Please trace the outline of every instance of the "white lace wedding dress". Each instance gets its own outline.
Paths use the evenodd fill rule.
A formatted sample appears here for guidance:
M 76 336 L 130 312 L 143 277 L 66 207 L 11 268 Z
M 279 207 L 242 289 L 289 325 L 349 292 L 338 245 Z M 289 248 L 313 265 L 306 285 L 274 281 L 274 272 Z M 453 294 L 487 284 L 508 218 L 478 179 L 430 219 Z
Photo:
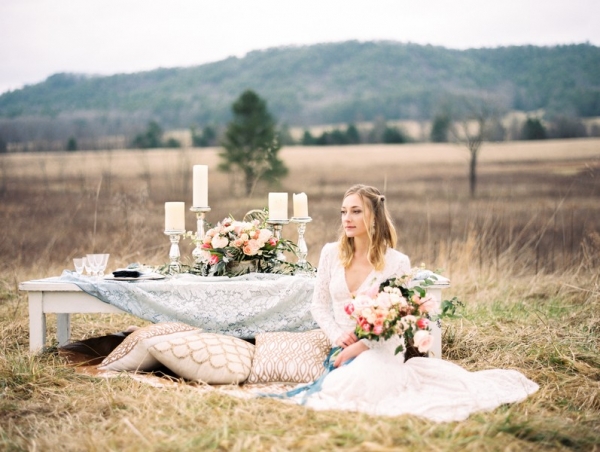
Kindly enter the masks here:
M 396 337 L 382 342 L 364 340 L 370 349 L 362 353 L 351 362 L 332 371 L 323 380 L 321 390 L 310 395 L 305 402 L 306 406 L 324 410 L 329 409 L 359 411 L 370 414 L 395 416 L 405 414 L 420 416 L 439 422 L 464 420 L 473 412 L 493 409 L 503 404 L 521 401 L 538 389 L 538 385 L 517 371 L 498 369 L 470 372 L 451 362 L 436 358 L 413 358 L 405 362 L 402 353 L 394 356 L 394 350 L 400 343 L 400 338 Z M 324 247 L 321 255 L 312 306 L 312 313 L 318 324 L 334 342 L 342 332 L 354 330 L 354 323 L 344 311 L 344 306 L 351 296 L 346 283 L 344 268 L 340 264 L 337 254 L 337 244 L 331 243 Z M 411 269 L 408 257 L 397 251 L 389 249 L 386 255 L 386 265 L 382 272 L 373 271 L 360 287 L 359 291 L 365 290 L 374 284 L 378 285 L 390 276 L 408 273 Z

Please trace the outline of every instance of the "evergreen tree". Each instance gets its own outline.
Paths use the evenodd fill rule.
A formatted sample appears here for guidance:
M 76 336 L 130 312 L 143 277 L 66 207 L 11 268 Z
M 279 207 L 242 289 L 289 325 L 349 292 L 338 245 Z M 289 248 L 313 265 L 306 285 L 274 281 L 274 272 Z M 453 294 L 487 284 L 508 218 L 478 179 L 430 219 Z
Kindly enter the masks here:
M 75 137 L 71 136 L 68 141 L 67 144 L 67 151 L 76 151 L 78 147 L 77 144 Z
M 348 144 L 348 137 L 345 133 L 338 129 L 334 129 L 329 135 L 329 140 L 327 144 L 338 145 L 344 145 Z
M 232 106 L 233 118 L 227 127 L 223 144 L 224 150 L 220 155 L 222 161 L 219 165 L 220 170 L 228 172 L 239 169 L 243 174 L 246 195 L 250 195 L 259 179 L 271 183 L 275 182 L 287 174 L 288 170 L 278 156 L 281 145 L 276 132 L 276 124 L 267 109 L 266 102 L 250 89 L 241 94 Z
M 202 129 L 202 133 L 200 134 L 197 133 L 195 127 L 191 128 L 192 141 L 192 145 L 196 147 L 207 147 L 216 145 L 217 141 L 217 132 L 212 126 L 208 125 Z
M 349 124 L 346 131 L 347 142 L 350 144 L 359 144 L 361 141 L 360 135 L 358 131 L 358 130 L 354 124 Z
M 315 139 L 312 135 L 309 130 L 305 130 L 303 136 L 302 141 L 302 145 L 309 146 L 310 146 L 314 145 L 316 140 Z
M 450 117 L 445 114 L 439 114 L 441 115 L 436 115 L 433 121 L 430 136 L 431 141 L 435 143 L 442 143 L 448 141 L 448 135 L 450 127 Z
M 133 146 L 135 147 L 144 149 L 149 148 L 156 148 L 161 147 L 162 143 L 162 139 L 163 131 L 159 124 L 155 121 L 151 121 L 148 126 L 145 132 L 137 135 L 133 141 Z
M 399 128 L 386 126 L 384 130 L 382 139 L 384 143 L 389 144 L 398 143 L 402 144 L 407 142 L 407 139 Z
M 546 129 L 542 123 L 538 118 L 534 118 L 528 117 L 524 124 L 522 128 L 521 135 L 522 139 L 527 140 L 542 140 L 547 138 L 547 134 Z

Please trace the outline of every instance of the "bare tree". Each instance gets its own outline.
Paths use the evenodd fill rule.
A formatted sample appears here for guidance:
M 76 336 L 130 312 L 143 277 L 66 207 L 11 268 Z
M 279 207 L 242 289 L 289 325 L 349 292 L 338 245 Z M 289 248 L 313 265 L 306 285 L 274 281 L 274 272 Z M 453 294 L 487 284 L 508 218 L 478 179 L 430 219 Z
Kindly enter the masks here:
M 477 167 L 479 152 L 484 141 L 488 136 L 489 127 L 499 116 L 499 110 L 495 102 L 488 99 L 480 98 L 472 98 L 462 97 L 454 106 L 452 115 L 453 120 L 449 131 L 454 141 L 459 144 L 466 146 L 470 154 L 469 171 L 469 182 L 470 196 L 474 198 L 476 194 L 477 178 Z

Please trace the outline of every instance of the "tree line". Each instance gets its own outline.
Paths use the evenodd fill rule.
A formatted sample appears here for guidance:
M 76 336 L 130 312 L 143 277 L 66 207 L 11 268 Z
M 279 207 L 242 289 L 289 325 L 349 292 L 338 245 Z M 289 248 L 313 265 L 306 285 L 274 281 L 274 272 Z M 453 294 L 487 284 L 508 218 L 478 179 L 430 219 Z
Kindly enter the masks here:
M 450 135 L 451 117 L 447 114 L 438 114 L 427 122 L 429 131 L 417 137 L 413 136 L 402 127 L 391 122 L 379 119 L 369 126 L 361 126 L 351 123 L 316 132 L 306 127 L 300 137 L 294 138 L 286 124 L 277 125 L 278 136 L 282 145 L 291 146 L 297 145 L 316 146 L 367 144 L 397 144 L 428 141 L 438 143 L 453 141 Z M 67 138 L 49 140 L 39 137 L 17 143 L 4 140 L 2 134 L 2 125 L 0 120 L 0 153 L 15 152 L 97 150 L 124 149 L 179 148 L 187 145 L 181 140 L 168 135 L 168 131 L 156 120 L 152 120 L 144 125 L 140 124 L 136 127 L 130 127 L 125 134 L 116 136 L 79 136 L 70 133 Z M 600 137 L 600 124 L 587 125 L 582 119 L 566 116 L 556 116 L 548 118 L 533 112 L 523 120 L 504 125 L 496 118 L 492 123 L 487 125 L 486 140 L 491 141 L 562 139 L 590 137 Z M 193 126 L 189 128 L 190 143 L 192 147 L 221 147 L 225 135 L 226 125 L 207 124 L 203 126 Z M 35 130 L 35 121 L 31 126 Z

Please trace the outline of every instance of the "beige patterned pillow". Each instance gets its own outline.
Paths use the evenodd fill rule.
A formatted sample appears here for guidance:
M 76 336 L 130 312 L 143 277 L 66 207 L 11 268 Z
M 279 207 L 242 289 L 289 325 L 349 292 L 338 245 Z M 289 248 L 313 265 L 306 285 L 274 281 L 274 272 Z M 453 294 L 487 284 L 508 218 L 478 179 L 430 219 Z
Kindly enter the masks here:
M 281 332 L 261 333 L 256 336 L 256 344 L 254 358 L 251 371 L 246 383 L 291 382 L 298 383 L 311 382 L 321 376 L 325 369 L 323 363 L 331 348 L 331 344 L 325 333 L 321 329 L 304 332 Z
M 161 363 L 179 376 L 191 381 L 199 381 L 209 384 L 237 384 L 246 380 L 249 374 L 254 353 L 254 345 L 246 341 L 231 336 L 209 333 L 201 333 L 170 339 L 156 344 L 149 348 L 150 354 Z
M 148 348 L 158 342 L 167 340 L 174 338 L 196 333 L 202 331 L 198 328 L 179 322 L 163 322 L 146 326 L 138 329 L 126 337 L 121 344 L 114 349 L 101 363 L 98 368 L 103 370 L 126 371 L 149 371 L 154 370 L 160 367 L 160 363 L 148 352 Z

